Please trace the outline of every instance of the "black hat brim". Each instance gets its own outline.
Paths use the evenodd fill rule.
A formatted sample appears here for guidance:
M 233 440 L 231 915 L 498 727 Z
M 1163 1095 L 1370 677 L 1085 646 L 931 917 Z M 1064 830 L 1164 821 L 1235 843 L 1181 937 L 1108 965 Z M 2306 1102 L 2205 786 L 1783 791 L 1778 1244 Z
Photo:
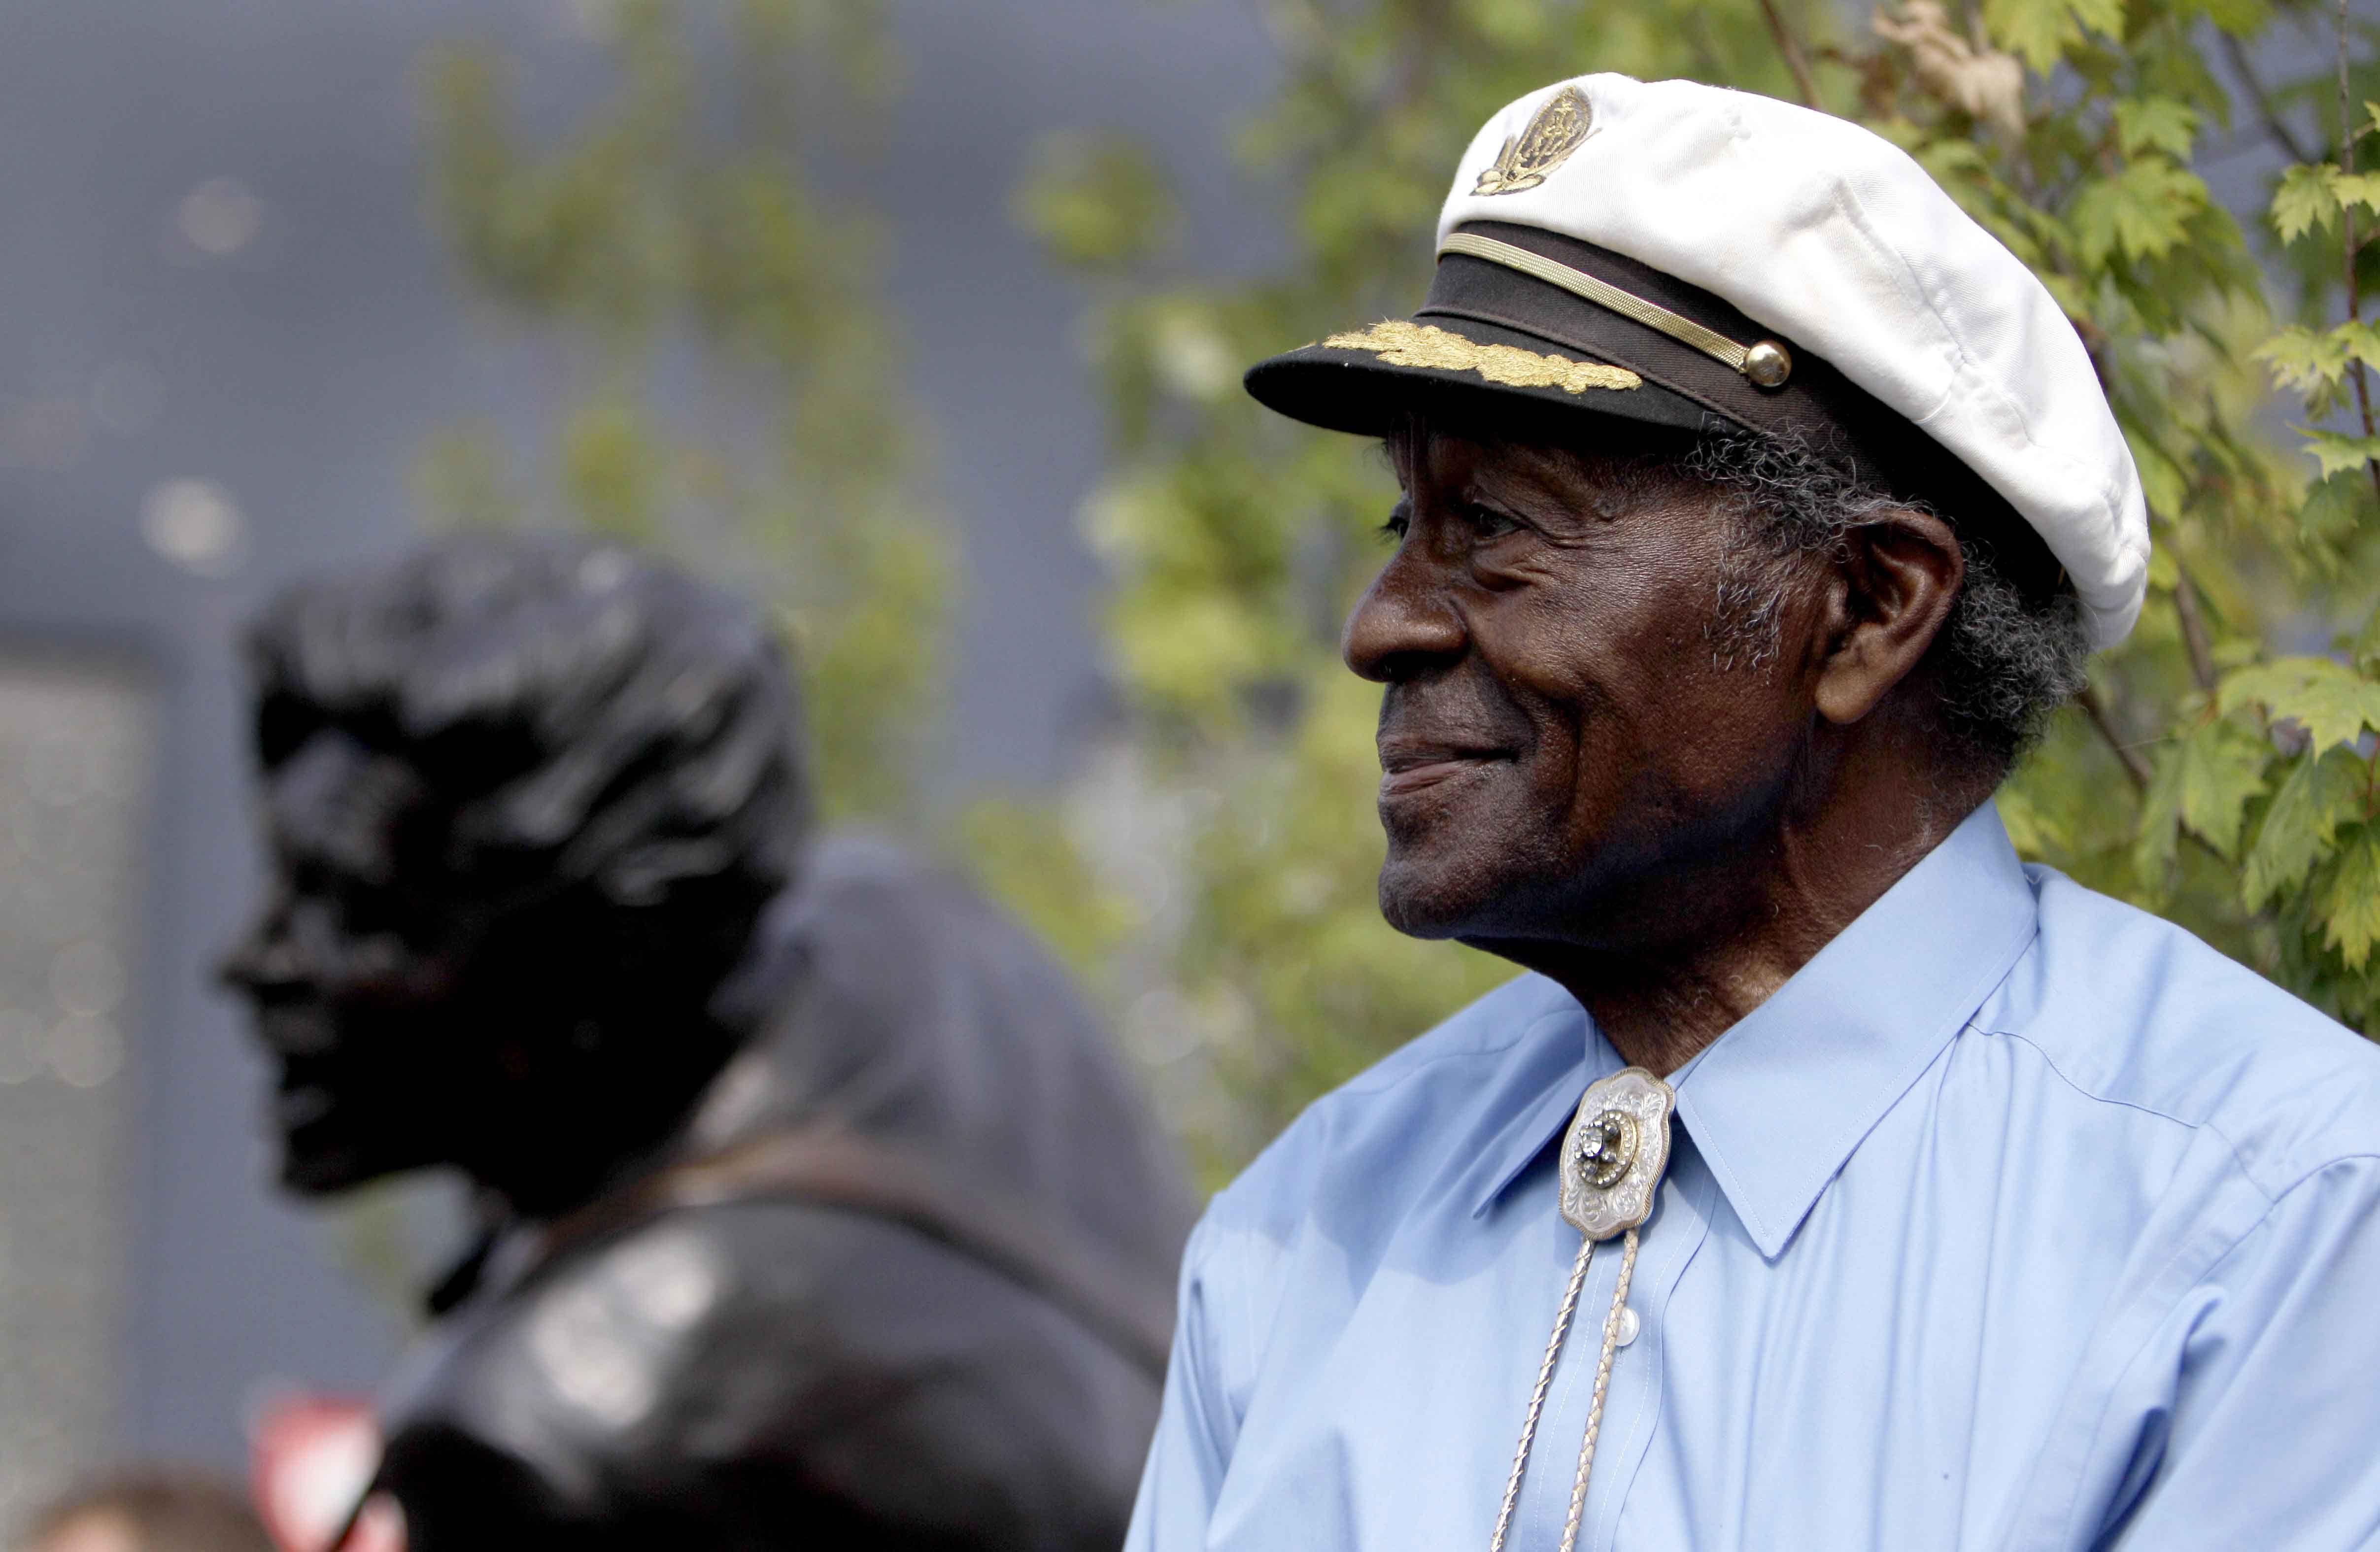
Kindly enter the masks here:
M 1520 351 L 1548 365 L 1537 372 L 1522 361 L 1524 374 L 1580 378 L 1603 374 L 1560 372 L 1561 364 L 1618 367 L 1636 381 L 1629 387 L 1498 381 L 1488 375 L 1515 358 L 1487 357 L 1488 368 L 1415 363 L 1396 348 L 1333 343 L 1380 333 L 1355 330 L 1265 359 L 1245 372 L 1245 388 L 1258 402 L 1285 416 L 1320 428 L 1370 437 L 1386 436 L 1413 413 L 1453 413 L 1474 421 L 1523 410 L 1515 400 L 1528 401 L 1531 419 L 1546 414 L 1601 417 L 1699 434 L 1723 422 L 1711 410 L 1624 366 L 1524 330 L 1449 315 L 1427 313 L 1391 330 L 1427 329 L 1481 348 Z M 1465 354 L 1459 346 L 1427 353 L 1457 358 Z
M 1812 455 L 1898 496 L 1957 516 L 1964 542 L 1988 542 L 2022 588 L 2039 598 L 2064 585 L 2062 572 L 2035 531 L 1995 490 L 1921 428 L 1884 406 L 1821 358 L 1771 333 L 1720 298 L 1631 259 L 1560 234 L 1509 223 L 1471 223 L 1459 229 L 1546 259 L 1742 346 L 1766 340 L 1788 353 L 1790 377 L 1764 387 L 1699 346 L 1522 270 L 1459 249 L 1443 252 L 1417 314 L 1286 352 L 1257 364 L 1244 378 L 1249 394 L 1279 413 L 1318 427 L 1375 437 L 1390 435 L 1415 411 L 1463 420 L 1466 435 L 1563 436 L 1578 421 L 1689 437 L 1749 432 Z M 1609 373 L 1564 369 L 1599 365 L 1633 375 L 1634 387 L 1590 386 Z M 1488 358 L 1476 370 L 1464 358 L 1500 346 L 1526 353 L 1530 359 Z

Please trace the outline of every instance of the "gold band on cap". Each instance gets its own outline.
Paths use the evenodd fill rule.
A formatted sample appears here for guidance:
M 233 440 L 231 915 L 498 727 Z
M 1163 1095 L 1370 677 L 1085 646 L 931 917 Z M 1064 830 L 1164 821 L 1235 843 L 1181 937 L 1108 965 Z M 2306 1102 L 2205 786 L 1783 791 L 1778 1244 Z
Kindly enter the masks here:
M 1453 232 L 1439 246 L 1439 257 L 1452 253 L 1496 263 L 1566 291 L 1651 328 L 1712 358 L 1765 389 L 1782 386 L 1791 371 L 1791 358 L 1780 343 L 1766 339 L 1746 346 L 1674 312 L 1639 297 L 1590 274 L 1512 244 L 1467 232 Z
M 1643 385 L 1635 372 L 1603 363 L 1541 355 L 1508 345 L 1482 344 L 1434 326 L 1388 319 L 1363 331 L 1335 333 L 1320 342 L 1321 348 L 1368 351 L 1390 365 L 1458 372 L 1472 370 L 1489 382 L 1515 387 L 1556 387 L 1576 396 L 1590 389 L 1630 392 Z

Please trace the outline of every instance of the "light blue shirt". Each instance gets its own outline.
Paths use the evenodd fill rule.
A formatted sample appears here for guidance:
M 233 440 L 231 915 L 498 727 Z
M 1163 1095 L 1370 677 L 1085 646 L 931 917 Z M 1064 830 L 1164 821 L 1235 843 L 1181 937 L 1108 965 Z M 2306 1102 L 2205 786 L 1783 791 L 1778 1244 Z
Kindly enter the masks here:
M 1637 1336 L 1617 1352 L 1578 1546 L 1597 1552 L 1946 1552 L 1949 1549 L 2344 1549 L 2380 1543 L 2380 1052 L 2173 927 L 2018 860 L 1987 804 L 1766 1002 L 1677 1074 L 1672 1159 L 1633 1274 Z M 1315 1105 L 1209 1208 L 1187 1248 L 1169 1389 L 1127 1546 L 1135 1552 L 1486 1552 L 1530 1390 L 1579 1240 L 1558 1214 L 1553 1146 L 1587 1084 L 1621 1065 L 1576 1001 L 1545 978 L 1520 977 Z M 1619 1255 L 1598 1252 L 1548 1400 L 1509 1545 L 1516 1552 L 1558 1546 Z

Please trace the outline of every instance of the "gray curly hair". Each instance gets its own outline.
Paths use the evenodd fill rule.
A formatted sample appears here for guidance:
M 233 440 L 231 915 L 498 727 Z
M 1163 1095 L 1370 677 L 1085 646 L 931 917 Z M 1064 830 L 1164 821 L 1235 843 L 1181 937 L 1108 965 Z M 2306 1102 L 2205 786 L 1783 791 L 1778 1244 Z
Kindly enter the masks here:
M 1712 645 L 1727 662 L 1763 667 L 1779 649 L 1779 605 L 1797 566 L 1810 558 L 1840 554 L 1849 535 L 1885 509 L 1923 509 L 1947 522 L 1961 540 L 1965 582 L 1926 660 L 1944 727 L 1960 754 L 2002 775 L 2043 734 L 2052 711 L 2083 689 L 2090 649 L 2078 600 L 2070 586 L 2029 590 L 2019 585 L 2008 549 L 2033 540 L 2031 535 L 1994 535 L 1985 525 L 1892 492 L 1792 443 L 1745 432 L 1709 434 L 1696 440 L 1683 463 L 1689 472 L 1742 496 L 1744 541 L 1720 576 Z

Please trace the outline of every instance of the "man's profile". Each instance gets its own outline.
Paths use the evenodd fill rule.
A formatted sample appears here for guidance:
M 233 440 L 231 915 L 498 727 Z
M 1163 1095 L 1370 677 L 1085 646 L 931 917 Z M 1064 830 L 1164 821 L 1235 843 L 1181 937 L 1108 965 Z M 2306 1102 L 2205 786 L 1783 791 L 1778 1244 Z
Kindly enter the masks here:
M 1261 362 L 1246 386 L 1283 415 L 1384 441 L 1401 486 L 1383 567 L 1345 624 L 1347 666 L 1380 686 L 1381 909 L 1404 932 L 1473 943 L 1529 971 L 1321 1100 L 1214 1203 L 1190 1240 L 1167 1398 L 1127 1544 L 1135 1552 L 1357 1549 L 2341 1548 L 2380 1545 L 2380 1052 L 2176 928 L 2018 860 L 1990 801 L 2011 764 L 2143 607 L 2149 539 L 2137 473 L 2082 345 L 2040 282 L 1890 144 L 1841 120 L 1743 93 L 1597 74 L 1532 92 L 1485 126 L 1455 170 L 1424 307 Z
M 1121 1535 L 1139 1452 L 1154 1417 L 1185 1198 L 1171 1157 L 1094 1020 L 1046 954 L 958 881 L 878 840 L 812 836 L 795 687 L 773 634 L 753 608 L 619 545 L 554 537 L 448 539 L 375 572 L 295 588 L 250 632 L 271 890 L 255 927 L 225 964 L 275 1064 L 284 1181 L 311 1194 L 425 1166 L 458 1168 L 478 1190 L 487 1233 L 431 1299 L 439 1319 L 384 1397 L 382 1484 L 402 1504 L 414 1552 L 484 1547 L 1108 1547 Z

